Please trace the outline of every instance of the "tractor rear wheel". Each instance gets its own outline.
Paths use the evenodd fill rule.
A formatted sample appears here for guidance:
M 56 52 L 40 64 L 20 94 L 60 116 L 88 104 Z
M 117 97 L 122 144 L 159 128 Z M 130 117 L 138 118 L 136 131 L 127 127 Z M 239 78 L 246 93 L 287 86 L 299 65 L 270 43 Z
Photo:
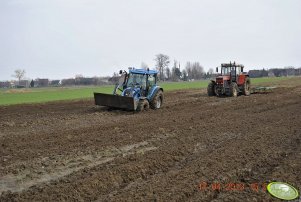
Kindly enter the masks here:
M 230 84 L 230 96 L 233 97 L 237 97 L 238 93 L 238 88 L 237 84 L 233 82 L 233 83 Z
M 242 92 L 244 95 L 249 96 L 250 94 L 250 79 L 247 77 L 246 76 L 245 82 L 243 87 Z
M 142 111 L 150 109 L 149 108 L 149 104 L 148 100 L 144 99 L 145 100 L 140 100 L 137 107 L 137 111 Z
M 153 109 L 157 109 L 161 108 L 163 104 L 163 100 L 164 98 L 162 90 L 159 90 L 154 97 L 150 103 L 150 107 Z
M 215 82 L 212 81 L 208 84 L 207 91 L 208 96 L 215 96 L 216 95 L 215 90 L 215 84 L 216 86 Z

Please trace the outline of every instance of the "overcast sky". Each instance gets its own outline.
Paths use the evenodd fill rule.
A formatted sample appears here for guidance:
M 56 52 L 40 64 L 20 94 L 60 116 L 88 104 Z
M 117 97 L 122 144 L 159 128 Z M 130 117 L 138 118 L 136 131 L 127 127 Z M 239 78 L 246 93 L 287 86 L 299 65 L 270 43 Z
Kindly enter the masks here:
M 72 77 L 77 74 L 88 76 L 112 75 L 115 70 L 124 69 L 130 66 L 139 67 L 143 61 L 153 69 L 155 55 L 161 53 L 169 55 L 171 60 L 175 59 L 181 62 L 181 67 L 184 67 L 187 61 L 199 61 L 205 69 L 214 68 L 221 63 L 235 60 L 245 65 L 247 69 L 252 69 L 290 66 L 301 67 L 301 0 L 172 0 L 11 0 L 0 0 L 0 80 L 12 79 L 11 75 L 18 68 L 25 69 L 29 78 L 44 78 L 57 79 Z

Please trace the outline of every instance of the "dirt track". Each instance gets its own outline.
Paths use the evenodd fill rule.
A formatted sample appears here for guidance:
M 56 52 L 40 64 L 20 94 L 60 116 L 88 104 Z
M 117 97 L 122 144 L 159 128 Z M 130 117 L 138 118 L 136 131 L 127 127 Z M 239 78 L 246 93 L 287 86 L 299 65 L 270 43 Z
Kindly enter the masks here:
M 117 201 L 260 201 L 275 201 L 272 197 L 263 190 L 264 184 L 273 181 L 284 181 L 293 185 L 300 191 L 301 183 L 301 85 L 292 82 L 288 87 L 280 87 L 268 94 L 254 94 L 248 97 L 228 98 L 207 97 L 204 90 L 195 90 L 171 92 L 166 93 L 164 106 L 161 110 L 136 113 L 121 111 L 109 111 L 104 108 L 94 107 L 93 100 L 89 100 L 20 106 L 0 107 L 0 201 L 40 201 L 44 200 Z M 259 186 L 256 191 L 256 182 Z M 207 182 L 207 188 L 203 187 Z M 215 185 L 215 191 L 211 188 Z

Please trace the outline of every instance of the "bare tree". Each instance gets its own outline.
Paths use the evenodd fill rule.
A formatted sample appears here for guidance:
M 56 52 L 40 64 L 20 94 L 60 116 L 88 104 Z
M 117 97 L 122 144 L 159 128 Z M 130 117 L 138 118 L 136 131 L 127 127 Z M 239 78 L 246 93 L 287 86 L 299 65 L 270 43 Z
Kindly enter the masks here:
M 178 81 L 181 77 L 180 65 L 178 65 L 178 63 L 175 59 L 174 62 L 171 72 L 171 79 L 174 81 Z
M 186 66 L 186 70 L 188 75 L 188 79 L 199 79 L 203 78 L 204 74 L 204 68 L 198 63 L 200 62 L 196 62 L 192 63 L 191 62 L 187 62 Z
M 26 72 L 24 71 L 26 70 L 22 69 L 24 70 L 18 69 L 14 71 L 14 75 L 11 75 L 14 77 L 18 79 L 18 83 L 20 83 L 20 80 L 24 77 Z
M 204 75 L 204 69 L 200 64 L 199 62 L 195 62 L 193 65 L 193 73 L 194 79 L 202 79 Z
M 160 74 L 159 78 L 161 79 L 159 80 L 164 80 L 164 69 L 167 68 L 170 62 L 169 60 L 169 56 L 163 54 L 160 54 L 156 55 L 155 62 L 156 60 L 156 67 Z
M 75 85 L 80 85 L 80 84 L 84 77 L 82 74 L 76 74 L 75 77 Z
M 116 72 L 114 72 L 113 75 L 109 80 L 109 82 L 111 82 L 113 84 L 118 84 L 119 83 L 119 79 L 121 78 L 120 74 Z
M 213 68 L 209 68 L 208 72 L 204 75 L 204 77 L 205 79 L 212 78 L 213 74 L 214 76 L 214 72 Z
M 187 78 L 188 80 L 192 79 L 192 66 L 190 62 L 187 62 L 186 65 L 185 70 L 186 68 Z
M 182 79 L 183 81 L 187 81 L 188 78 L 187 73 L 187 72 L 184 68 L 182 71 Z
M 209 71 L 208 72 L 210 76 L 214 73 L 214 72 L 213 68 L 209 68 Z
M 171 77 L 171 71 L 169 67 L 166 67 L 166 71 L 165 69 L 166 73 L 166 77 L 168 81 Z

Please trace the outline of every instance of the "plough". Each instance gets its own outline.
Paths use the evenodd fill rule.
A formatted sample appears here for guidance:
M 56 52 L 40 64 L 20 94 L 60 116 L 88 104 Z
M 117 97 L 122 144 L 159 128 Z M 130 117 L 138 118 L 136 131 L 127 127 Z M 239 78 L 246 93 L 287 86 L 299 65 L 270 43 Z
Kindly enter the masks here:
M 272 92 L 273 88 L 274 89 L 278 87 L 268 87 L 260 86 L 258 87 L 254 87 L 251 89 L 251 93 L 254 94 L 261 94 L 261 93 L 263 94 Z

